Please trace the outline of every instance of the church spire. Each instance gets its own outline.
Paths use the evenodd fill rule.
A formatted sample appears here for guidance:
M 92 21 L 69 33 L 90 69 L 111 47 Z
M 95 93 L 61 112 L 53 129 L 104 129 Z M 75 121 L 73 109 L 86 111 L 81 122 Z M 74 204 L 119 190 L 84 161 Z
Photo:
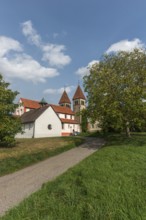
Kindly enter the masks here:
M 39 103 L 42 107 L 47 105 L 48 104 L 44 98 L 43 97 Z
M 78 86 L 73 97 L 73 100 L 77 99 L 81 99 L 86 100 L 86 99 L 80 86 L 79 84 Z
M 69 107 L 71 107 L 71 102 L 65 90 L 64 91 L 59 101 L 59 105 Z

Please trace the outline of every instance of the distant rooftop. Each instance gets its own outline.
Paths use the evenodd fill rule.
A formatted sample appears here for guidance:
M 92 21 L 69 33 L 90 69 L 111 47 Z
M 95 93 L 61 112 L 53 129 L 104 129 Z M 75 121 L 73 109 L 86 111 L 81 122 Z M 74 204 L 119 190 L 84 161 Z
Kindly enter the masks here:
M 24 107 L 32 109 L 36 109 L 41 107 L 41 104 L 40 106 L 39 101 L 36 101 L 24 98 L 20 98 L 20 99 L 22 102 Z
M 71 104 L 71 102 L 65 90 L 64 91 L 60 99 L 59 104 L 68 103 L 66 104 Z
M 79 84 L 78 86 L 75 93 L 73 97 L 73 100 L 78 99 L 82 99 L 86 100 L 85 96 L 84 95 L 80 86 Z

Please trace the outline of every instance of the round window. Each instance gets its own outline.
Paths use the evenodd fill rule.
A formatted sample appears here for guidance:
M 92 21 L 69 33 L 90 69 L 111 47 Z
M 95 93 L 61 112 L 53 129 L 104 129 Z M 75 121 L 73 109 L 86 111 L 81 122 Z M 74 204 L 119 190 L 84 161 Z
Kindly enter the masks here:
M 52 125 L 50 123 L 48 126 L 49 131 L 50 130 L 52 129 Z

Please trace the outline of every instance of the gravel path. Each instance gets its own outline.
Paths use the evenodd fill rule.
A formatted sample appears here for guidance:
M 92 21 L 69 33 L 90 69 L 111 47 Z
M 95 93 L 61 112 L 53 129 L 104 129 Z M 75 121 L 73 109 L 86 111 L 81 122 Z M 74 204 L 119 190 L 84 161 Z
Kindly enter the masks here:
M 0 178 L 0 215 L 4 215 L 7 210 L 19 204 L 23 199 L 27 197 L 34 192 L 41 188 L 42 184 L 54 179 L 58 176 L 66 171 L 71 167 L 78 163 L 85 158 L 93 153 L 100 147 L 105 143 L 102 139 L 92 138 L 87 138 L 86 143 L 78 147 L 72 149 L 59 155 L 55 156 L 31 166 L 11 174 L 1 177 Z

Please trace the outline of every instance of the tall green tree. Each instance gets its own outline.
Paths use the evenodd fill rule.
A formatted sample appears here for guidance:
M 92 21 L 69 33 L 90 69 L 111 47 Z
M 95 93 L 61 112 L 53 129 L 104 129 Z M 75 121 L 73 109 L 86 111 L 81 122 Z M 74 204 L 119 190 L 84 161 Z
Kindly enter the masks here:
M 117 53 L 104 55 L 100 62 L 93 65 L 90 70 L 90 74 L 84 77 L 84 88 L 88 95 L 87 97 L 88 105 L 88 114 L 93 122 L 97 120 L 99 121 L 102 128 L 105 129 L 109 128 L 116 130 L 125 130 L 128 136 L 130 136 L 130 129 L 134 126 L 140 127 L 143 122 L 143 117 L 145 110 L 145 104 L 144 100 L 146 99 L 145 85 L 146 79 L 146 50 L 141 50 L 136 49 L 131 52 L 126 52 L 122 51 Z
M 14 145 L 15 139 L 15 134 L 21 131 L 21 124 L 19 119 L 13 116 L 13 114 L 17 106 L 18 105 L 14 104 L 14 100 L 18 94 L 18 92 L 16 91 L 12 91 L 9 87 L 10 84 L 4 81 L 2 76 L 0 73 L 0 146 L 4 145 L 9 146 L 10 146 Z
M 81 128 L 82 132 L 87 132 L 88 128 L 88 114 L 87 109 L 82 109 L 82 111 L 80 113 L 82 119 L 81 120 Z

